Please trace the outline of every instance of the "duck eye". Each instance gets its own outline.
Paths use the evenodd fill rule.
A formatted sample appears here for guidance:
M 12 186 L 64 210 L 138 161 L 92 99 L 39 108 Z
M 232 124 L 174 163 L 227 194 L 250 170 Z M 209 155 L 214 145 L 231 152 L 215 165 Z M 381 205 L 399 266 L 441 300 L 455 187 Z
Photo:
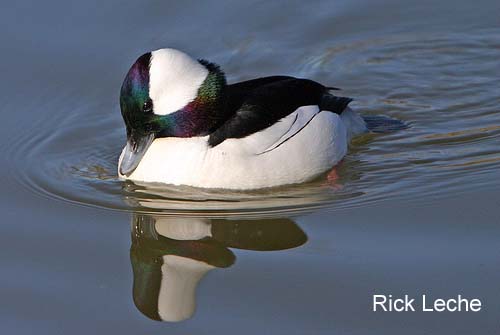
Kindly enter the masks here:
M 149 98 L 144 102 L 143 107 L 143 111 L 144 113 L 148 113 L 152 112 L 153 108 L 153 104 L 151 99 Z

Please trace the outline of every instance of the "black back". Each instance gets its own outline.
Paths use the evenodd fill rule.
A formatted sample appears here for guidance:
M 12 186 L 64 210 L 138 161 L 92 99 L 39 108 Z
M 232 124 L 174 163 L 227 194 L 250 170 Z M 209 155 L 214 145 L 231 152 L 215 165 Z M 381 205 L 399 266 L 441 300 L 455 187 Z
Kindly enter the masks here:
M 330 94 L 328 88 L 314 81 L 286 76 L 272 76 L 241 82 L 227 86 L 226 108 L 231 111 L 231 117 L 209 135 L 209 146 L 216 146 L 228 138 L 242 138 L 262 130 L 274 124 L 281 119 L 292 113 L 302 106 L 317 105 L 323 110 L 331 111 L 338 114 L 342 112 L 351 100 L 350 98 L 337 97 Z

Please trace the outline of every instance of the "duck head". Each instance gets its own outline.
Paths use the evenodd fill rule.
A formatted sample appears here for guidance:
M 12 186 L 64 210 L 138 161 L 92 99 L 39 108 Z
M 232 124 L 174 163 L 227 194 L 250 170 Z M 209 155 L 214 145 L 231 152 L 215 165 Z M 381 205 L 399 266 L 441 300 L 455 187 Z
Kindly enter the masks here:
M 226 81 L 224 74 L 217 65 L 204 60 L 195 60 L 184 53 L 174 49 L 161 49 L 144 54 L 139 57 L 129 70 L 123 82 L 120 93 L 120 108 L 126 126 L 127 138 L 127 143 L 122 156 L 119 169 L 121 175 L 128 176 L 132 174 L 155 139 L 165 137 L 182 137 L 205 136 L 214 130 L 224 119 L 224 100 Z

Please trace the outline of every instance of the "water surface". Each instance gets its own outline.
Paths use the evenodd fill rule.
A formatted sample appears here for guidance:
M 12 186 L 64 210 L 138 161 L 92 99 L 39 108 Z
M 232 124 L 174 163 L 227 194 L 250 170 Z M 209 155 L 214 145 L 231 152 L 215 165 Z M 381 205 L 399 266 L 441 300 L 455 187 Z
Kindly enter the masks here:
M 0 327 L 3 333 L 141 333 L 148 332 L 183 333 L 394 334 L 494 334 L 499 328 L 499 241 L 500 93 L 498 82 L 500 51 L 499 3 L 492 1 L 413 1 L 364 1 L 326 2 L 176 2 L 43 3 L 24 1 L 6 4 L 0 14 L 3 29 L 0 34 L 5 50 L 0 64 L 2 115 L 0 152 L 4 158 L 1 172 L 3 221 L 1 228 Z M 333 185 L 322 177 L 309 183 L 252 192 L 207 191 L 192 188 L 124 183 L 116 178 L 116 161 L 126 138 L 118 107 L 118 92 L 124 75 L 137 56 L 148 50 L 169 46 L 221 64 L 231 82 L 272 74 L 296 75 L 342 88 L 341 94 L 355 98 L 352 107 L 367 117 L 385 116 L 404 121 L 408 129 L 362 136 L 355 141 L 339 170 L 340 179 Z M 440 313 L 383 314 L 371 312 L 371 296 L 376 293 L 453 297 L 458 294 L 481 299 L 486 307 L 479 314 Z M 159 319 L 179 322 L 155 322 Z

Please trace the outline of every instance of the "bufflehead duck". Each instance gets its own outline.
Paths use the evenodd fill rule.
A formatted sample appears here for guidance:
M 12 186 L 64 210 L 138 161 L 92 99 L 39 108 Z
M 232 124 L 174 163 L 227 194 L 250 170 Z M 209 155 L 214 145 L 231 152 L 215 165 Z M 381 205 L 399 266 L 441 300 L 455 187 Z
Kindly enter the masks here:
M 346 155 L 349 142 L 352 136 L 367 131 L 364 120 L 348 106 L 350 98 L 336 96 L 331 93 L 334 88 L 324 86 L 314 81 L 286 76 L 270 76 L 227 85 L 224 73 L 216 64 L 203 60 L 194 60 L 183 52 L 173 49 L 161 49 L 145 54 L 138 58 L 128 72 L 121 87 L 120 98 L 121 112 L 126 125 L 127 143 L 120 157 L 118 172 L 120 178 L 148 182 L 154 182 L 208 188 L 243 189 L 256 189 L 304 182 L 312 179 L 332 168 Z

